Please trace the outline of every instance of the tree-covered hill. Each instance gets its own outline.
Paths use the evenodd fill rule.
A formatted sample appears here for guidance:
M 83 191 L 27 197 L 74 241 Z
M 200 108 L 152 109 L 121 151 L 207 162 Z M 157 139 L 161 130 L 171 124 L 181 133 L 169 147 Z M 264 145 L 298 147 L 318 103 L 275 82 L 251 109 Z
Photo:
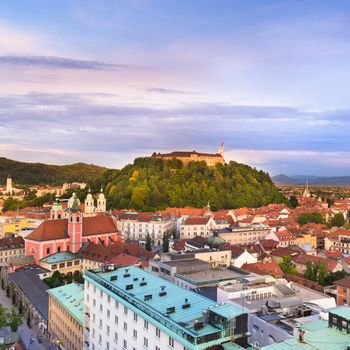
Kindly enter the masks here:
M 0 157 L 0 183 L 4 185 L 8 175 L 11 175 L 15 184 L 28 185 L 39 184 L 60 185 L 66 182 L 89 182 L 94 178 L 101 175 L 105 170 L 105 168 L 90 164 L 80 163 L 59 166 L 57 165 L 51 165 L 39 163 L 28 163 L 11 160 L 6 158 Z
M 169 207 L 182 207 L 186 206 L 203 207 L 209 202 L 213 211 L 220 208 L 257 207 L 271 203 L 280 203 L 286 201 L 272 182 L 268 174 L 245 165 L 237 163 L 232 161 L 225 165 L 217 164 L 215 168 L 209 168 L 205 162 L 191 162 L 188 167 L 184 167 L 181 161 L 175 159 L 168 161 L 152 158 L 136 158 L 134 164 L 130 164 L 119 170 L 107 170 L 92 182 L 93 191 L 98 191 L 101 186 L 105 187 L 105 191 L 109 208 L 133 208 L 139 210 L 150 211 L 162 209 Z

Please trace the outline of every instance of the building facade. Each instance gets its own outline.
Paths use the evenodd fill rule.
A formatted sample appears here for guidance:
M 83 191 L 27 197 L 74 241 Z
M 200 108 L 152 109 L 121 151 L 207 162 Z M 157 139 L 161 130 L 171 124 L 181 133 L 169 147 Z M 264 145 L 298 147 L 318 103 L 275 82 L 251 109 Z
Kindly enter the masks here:
M 83 348 L 83 329 L 84 290 L 83 286 L 73 283 L 62 286 L 47 291 L 49 295 L 48 303 L 49 307 L 48 318 L 48 331 L 52 342 L 60 346 L 61 349 L 80 350 Z
M 165 349 L 186 350 L 215 349 L 215 346 L 230 342 L 233 338 L 237 342 L 246 343 L 247 316 L 240 309 L 226 304 L 218 305 L 213 301 L 197 294 L 183 289 L 163 279 L 135 267 L 129 267 L 102 271 L 90 270 L 85 273 L 85 288 L 84 350 L 108 349 L 112 350 L 123 349 L 133 350 L 138 349 L 161 350 Z

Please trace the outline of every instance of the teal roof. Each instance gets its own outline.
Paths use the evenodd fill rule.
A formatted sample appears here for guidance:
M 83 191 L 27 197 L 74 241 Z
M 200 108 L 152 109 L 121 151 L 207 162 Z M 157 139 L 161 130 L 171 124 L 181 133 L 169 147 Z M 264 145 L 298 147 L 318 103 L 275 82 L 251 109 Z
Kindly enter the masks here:
M 84 304 L 84 290 L 83 286 L 75 283 L 71 283 L 66 285 L 51 289 L 47 291 L 63 308 L 74 317 L 79 324 L 83 326 Z
M 279 343 L 272 344 L 261 348 L 263 350 L 345 350 L 350 344 L 350 335 L 328 327 L 328 321 L 321 321 L 317 321 L 308 323 L 301 326 L 301 328 L 305 330 L 304 339 L 304 343 L 300 343 L 298 337 L 292 338 Z
M 86 279 L 94 284 L 107 285 L 111 287 L 106 289 L 108 293 L 115 297 L 121 292 L 131 305 L 137 305 L 139 312 L 146 310 L 146 315 L 154 315 L 153 322 L 159 321 L 164 325 L 168 325 L 168 329 L 163 331 L 168 332 L 174 324 L 180 329 L 193 337 L 199 337 L 206 334 L 219 333 L 222 329 L 205 321 L 203 328 L 194 331 L 194 324 L 198 321 L 203 321 L 206 312 L 213 312 L 227 319 L 233 319 L 242 313 L 242 309 L 229 304 L 225 305 L 219 305 L 214 301 L 204 297 L 196 293 L 182 288 L 170 282 L 136 267 L 130 266 L 127 268 L 120 268 L 113 271 L 104 272 L 92 271 L 87 271 L 84 276 Z M 167 313 L 167 309 L 175 307 L 175 312 Z M 158 296 L 162 290 L 167 294 L 163 296 Z M 145 301 L 147 295 L 153 295 L 149 300 Z M 189 304 L 188 308 L 182 308 L 185 303 Z M 139 284 L 143 281 L 148 283 L 143 286 Z M 128 284 L 130 289 L 126 288 Z M 123 275 L 130 275 L 126 277 Z
M 60 252 L 53 254 L 42 259 L 39 261 L 51 264 L 52 263 L 57 263 L 62 262 L 68 260 L 76 259 L 77 257 L 76 255 L 70 252 Z
M 331 313 L 339 316 L 345 319 L 350 320 L 350 307 L 348 306 L 340 306 L 327 310 Z

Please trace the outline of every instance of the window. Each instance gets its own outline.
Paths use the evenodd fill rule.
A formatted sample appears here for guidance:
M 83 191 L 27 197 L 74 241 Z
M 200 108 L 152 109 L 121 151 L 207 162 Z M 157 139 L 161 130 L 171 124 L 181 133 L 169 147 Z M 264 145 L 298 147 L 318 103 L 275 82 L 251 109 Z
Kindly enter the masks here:
M 104 305 L 100 304 L 100 309 L 101 313 L 103 310 L 103 306 Z
M 169 345 L 170 347 L 174 347 L 174 339 L 169 336 Z
M 156 328 L 156 337 L 160 338 L 160 329 L 158 328 Z
M 110 332 L 110 327 L 111 326 L 107 325 L 107 330 L 106 332 L 109 336 Z
M 110 303 L 111 299 L 110 295 L 108 295 L 107 298 L 108 303 Z
M 127 315 L 128 314 L 128 310 L 126 306 L 124 304 L 124 314 Z
M 75 260 L 74 263 L 74 265 L 79 265 L 80 263 L 80 261 L 79 260 Z
M 100 318 L 99 323 L 99 327 L 102 328 L 102 320 Z
M 50 248 L 47 248 L 46 250 L 47 254 L 50 254 Z
M 117 325 L 118 323 L 118 317 L 119 316 L 115 315 L 115 321 L 114 321 Z
M 61 248 L 60 245 L 57 249 L 58 252 L 61 252 Z
M 148 321 L 146 320 L 144 320 L 144 328 L 147 329 L 148 329 Z
M 128 323 L 124 322 L 124 326 L 123 327 L 124 331 L 127 331 L 127 324 Z
M 53 264 L 51 268 L 51 270 L 56 270 L 57 268 L 57 264 Z
M 127 349 L 127 342 L 124 338 L 123 343 L 123 348 L 126 349 Z
M 137 323 L 138 317 L 138 316 L 134 311 L 134 321 L 136 321 Z
M 110 342 L 106 341 L 106 349 L 109 350 L 110 348 L 109 343 Z
M 118 308 L 119 308 L 119 303 L 116 299 L 115 301 L 115 307 Z
M 103 336 L 99 335 L 99 343 L 102 344 L 102 337 Z
M 148 340 L 145 336 L 144 339 L 144 347 L 148 347 Z
M 111 310 L 107 309 L 107 316 L 109 319 L 110 315 L 110 311 Z
M 133 333 L 133 338 L 137 339 L 137 332 L 134 328 Z
M 118 342 L 118 334 L 119 333 L 115 332 L 114 337 L 114 341 L 117 342 Z

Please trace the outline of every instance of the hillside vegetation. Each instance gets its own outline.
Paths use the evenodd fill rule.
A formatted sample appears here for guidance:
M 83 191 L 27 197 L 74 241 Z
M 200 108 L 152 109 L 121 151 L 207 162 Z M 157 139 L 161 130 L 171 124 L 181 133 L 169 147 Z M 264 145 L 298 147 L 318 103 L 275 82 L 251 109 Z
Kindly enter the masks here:
M 6 158 L 0 157 L 0 183 L 4 185 L 8 175 L 11 175 L 15 184 L 28 185 L 42 184 L 53 185 L 60 185 L 66 182 L 89 182 L 94 178 L 101 175 L 105 170 L 105 168 L 90 164 L 80 163 L 59 166 L 57 165 L 50 165 L 39 163 L 28 163 L 11 160 Z
M 170 161 L 165 161 L 161 159 L 147 158 L 136 158 L 133 164 L 129 164 L 120 170 L 107 170 L 92 182 L 93 191 L 98 191 L 101 186 L 105 187 L 105 192 L 109 208 L 133 208 L 139 210 L 150 211 L 162 209 L 169 207 L 182 207 L 186 206 L 203 207 L 209 202 L 213 211 L 220 208 L 257 207 L 271 203 L 280 203 L 286 201 L 272 182 L 268 174 L 245 165 L 234 162 L 225 165 L 217 164 L 215 168 L 209 168 L 205 162 L 191 162 L 188 167 L 184 167 L 181 161 L 174 159 Z

